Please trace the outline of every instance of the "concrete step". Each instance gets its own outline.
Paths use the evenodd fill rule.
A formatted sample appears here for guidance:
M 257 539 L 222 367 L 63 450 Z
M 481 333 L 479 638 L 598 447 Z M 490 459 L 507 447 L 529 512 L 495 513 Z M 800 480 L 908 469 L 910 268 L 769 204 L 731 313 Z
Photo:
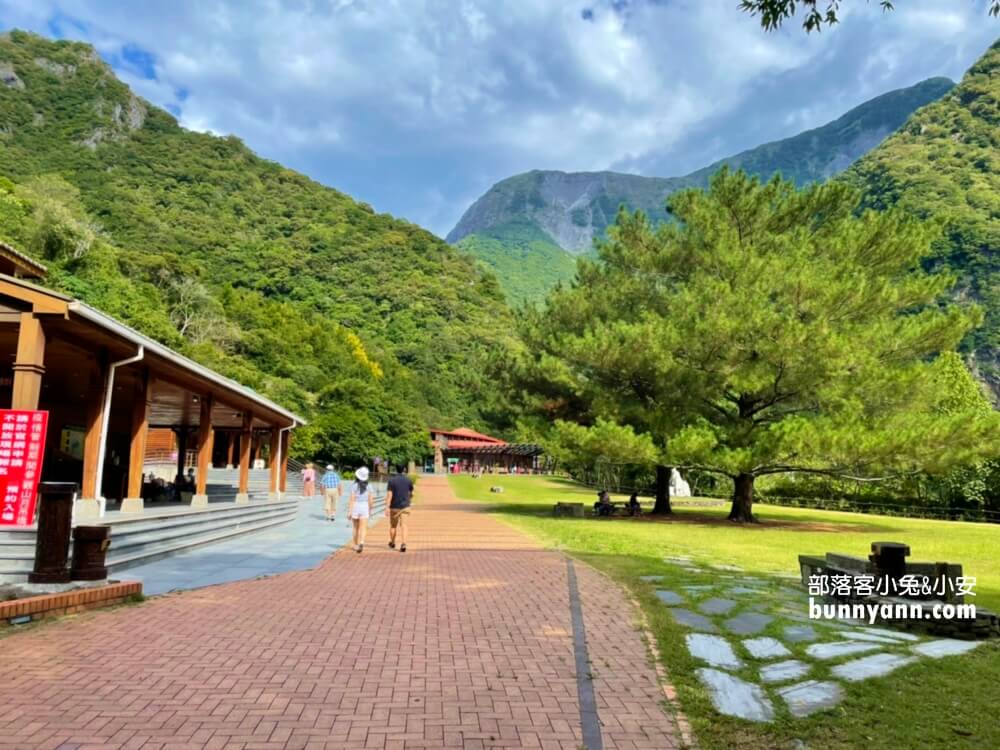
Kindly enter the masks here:
M 269 515 L 258 516 L 252 519 L 246 519 L 237 524 L 222 525 L 211 528 L 204 528 L 196 533 L 177 535 L 138 545 L 130 545 L 117 551 L 113 541 L 107 564 L 109 572 L 116 572 L 161 559 L 187 550 L 228 540 L 288 523 L 294 519 L 296 513 L 285 511 Z
M 222 504 L 196 509 L 149 509 L 141 515 L 111 519 L 105 523 L 111 527 L 111 545 L 106 563 L 112 572 L 166 557 L 188 549 L 227 540 L 289 522 L 295 518 L 300 502 L 296 499 L 274 502 L 260 501 L 242 505 Z M 6 531 L 4 540 L 0 542 L 0 583 L 25 581 L 33 566 L 35 531 L 31 530 Z

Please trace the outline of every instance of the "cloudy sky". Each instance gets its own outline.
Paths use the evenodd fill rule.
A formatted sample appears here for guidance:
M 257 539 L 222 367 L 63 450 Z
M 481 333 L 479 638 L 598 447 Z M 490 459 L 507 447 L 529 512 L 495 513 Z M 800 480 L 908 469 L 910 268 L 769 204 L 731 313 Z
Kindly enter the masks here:
M 445 235 L 471 201 L 500 179 L 530 169 L 594 170 L 611 169 L 661 176 L 683 174 L 726 155 L 827 122 L 870 97 L 938 74 L 956 79 L 1000 34 L 1000 21 L 986 17 L 987 0 L 900 0 L 894 13 L 883 15 L 876 2 L 846 0 L 840 26 L 807 36 L 796 22 L 771 34 L 737 9 L 738 0 L 183 0 L 132 2 L 108 0 L 0 0 L 0 26 L 91 42 L 139 94 L 174 113 L 189 128 L 239 136 L 255 150 L 385 210 Z

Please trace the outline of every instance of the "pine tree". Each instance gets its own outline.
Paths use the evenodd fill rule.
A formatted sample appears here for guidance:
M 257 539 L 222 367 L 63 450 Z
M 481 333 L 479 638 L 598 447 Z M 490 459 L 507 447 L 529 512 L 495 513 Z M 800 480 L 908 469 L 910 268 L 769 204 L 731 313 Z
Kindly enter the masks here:
M 954 279 L 920 269 L 938 229 L 895 212 L 858 211 L 859 194 L 843 184 L 816 185 L 801 191 L 779 177 L 765 183 L 724 169 L 713 178 L 708 192 L 688 191 L 673 195 L 667 208 L 676 221 L 654 228 L 643 215 L 621 212 L 597 263 L 582 265 L 575 285 L 554 292 L 543 311 L 526 313 L 522 322 L 524 349 L 517 369 L 520 385 L 548 416 L 590 424 L 603 417 L 648 434 L 663 453 L 661 463 L 722 474 L 734 480 L 732 521 L 753 521 L 754 481 L 761 476 L 789 471 L 875 479 L 921 470 L 937 470 L 979 457 L 998 434 L 997 414 L 939 409 L 941 353 L 950 352 L 982 316 L 978 308 L 940 302 Z

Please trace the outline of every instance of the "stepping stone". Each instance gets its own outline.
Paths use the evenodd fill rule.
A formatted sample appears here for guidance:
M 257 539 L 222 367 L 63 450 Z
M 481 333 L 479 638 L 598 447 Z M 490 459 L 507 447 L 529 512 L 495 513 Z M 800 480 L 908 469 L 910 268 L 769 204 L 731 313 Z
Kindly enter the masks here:
M 750 639 L 743 640 L 743 645 L 752 656 L 757 659 L 768 659 L 781 657 L 790 655 L 789 650 L 779 641 L 773 638 L 767 637 Z
M 754 588 L 749 588 L 741 586 L 738 586 L 727 590 L 727 593 L 731 595 L 763 594 L 762 590 Z
M 710 564 L 709 567 L 718 570 L 738 572 L 744 572 L 743 568 L 736 566 L 728 564 L 720 564 Z
M 676 621 L 680 624 L 688 627 L 694 630 L 710 633 L 715 633 L 719 631 L 716 627 L 709 619 L 702 615 L 686 609 L 676 608 L 669 610 Z
M 698 633 L 686 635 L 686 641 L 689 652 L 695 657 L 704 661 L 713 666 L 731 669 L 740 669 L 743 665 L 742 661 L 737 657 L 728 641 L 718 635 L 706 635 Z
M 876 635 L 880 635 L 893 638 L 898 640 L 911 641 L 917 641 L 919 640 L 918 636 L 910 633 L 883 628 L 869 627 L 863 627 L 861 630 L 868 633 Z
M 665 604 L 672 606 L 682 604 L 685 602 L 684 598 L 672 591 L 666 590 L 657 590 L 656 595 L 659 600 Z
M 820 682 L 812 680 L 781 688 L 777 691 L 785 701 L 792 715 L 796 717 L 802 717 L 807 716 L 817 711 L 834 707 L 843 699 L 843 690 L 838 684 L 831 682 Z
M 693 562 L 693 561 L 688 558 L 674 557 L 665 557 L 662 561 L 668 564 L 684 567 L 696 567 Z
M 708 668 L 697 669 L 699 678 L 709 691 L 714 706 L 719 713 L 752 721 L 769 722 L 774 718 L 773 706 L 761 687 L 742 680 L 727 673 Z
M 918 661 L 916 656 L 902 656 L 894 654 L 880 653 L 843 663 L 832 668 L 831 672 L 837 677 L 848 681 L 855 682 L 885 675 L 900 667 Z
M 925 656 L 933 658 L 941 658 L 947 656 L 962 654 L 972 650 L 979 646 L 981 642 L 973 641 L 966 641 L 951 639 L 940 639 L 919 644 L 913 647 L 913 651 Z
M 736 634 L 747 635 L 758 633 L 762 630 L 773 620 L 773 616 L 757 613 L 742 613 L 724 622 L 724 627 L 731 632 Z
M 703 602 L 698 605 L 698 609 L 707 614 L 714 615 L 726 614 L 737 604 L 734 600 L 717 598 L 713 598 Z
M 807 624 L 813 622 L 810 618 L 804 615 L 798 614 L 784 613 L 783 611 L 782 616 L 786 619 L 792 620 L 794 621 Z
M 881 635 L 858 631 L 851 631 L 839 630 L 835 633 L 841 637 L 861 641 L 884 644 L 900 644 L 901 641 Z
M 818 635 L 815 629 L 809 625 L 793 625 L 784 628 L 784 634 L 785 640 L 795 643 L 813 641 L 817 639 Z
M 766 683 L 781 682 L 799 678 L 804 675 L 810 670 L 810 666 L 803 662 L 794 659 L 779 662 L 762 667 L 760 671 L 761 680 Z
M 853 641 L 840 641 L 836 642 L 820 643 L 811 645 L 806 649 L 806 653 L 811 657 L 826 660 L 838 658 L 844 656 L 861 653 L 874 650 L 878 648 L 876 644 Z
M 663 579 L 663 575 L 646 575 L 638 577 L 643 581 L 648 582 L 658 582 Z

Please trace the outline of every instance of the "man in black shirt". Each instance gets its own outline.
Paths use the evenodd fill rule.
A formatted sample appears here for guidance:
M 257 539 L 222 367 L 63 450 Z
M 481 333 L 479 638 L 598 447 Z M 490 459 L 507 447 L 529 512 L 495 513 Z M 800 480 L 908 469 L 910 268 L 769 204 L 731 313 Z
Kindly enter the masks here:
M 406 552 L 406 522 L 410 512 L 413 490 L 413 483 L 400 467 L 396 467 L 389 479 L 387 493 L 386 514 L 389 519 L 390 527 L 389 531 L 390 537 L 388 547 L 395 549 L 398 532 L 401 552 Z

